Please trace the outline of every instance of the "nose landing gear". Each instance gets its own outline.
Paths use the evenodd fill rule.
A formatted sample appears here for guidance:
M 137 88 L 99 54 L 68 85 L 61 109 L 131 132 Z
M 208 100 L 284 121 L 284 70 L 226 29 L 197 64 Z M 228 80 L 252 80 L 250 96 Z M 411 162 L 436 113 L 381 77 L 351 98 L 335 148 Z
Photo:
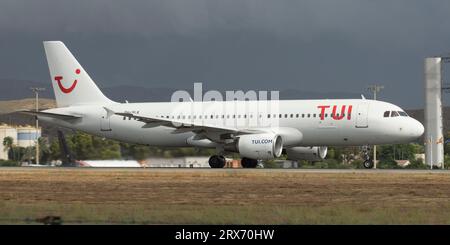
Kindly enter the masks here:
M 363 164 L 364 168 L 369 169 L 373 168 L 374 167 L 374 163 L 370 156 L 370 147 L 366 145 L 362 147 L 363 159 Z

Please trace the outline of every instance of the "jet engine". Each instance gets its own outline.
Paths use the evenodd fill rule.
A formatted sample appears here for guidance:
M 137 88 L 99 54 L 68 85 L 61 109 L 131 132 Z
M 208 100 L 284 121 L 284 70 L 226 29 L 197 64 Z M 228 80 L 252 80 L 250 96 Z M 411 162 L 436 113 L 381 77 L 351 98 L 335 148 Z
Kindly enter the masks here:
M 316 146 L 312 147 L 297 147 L 287 148 L 286 150 L 287 158 L 291 160 L 302 160 L 315 161 L 319 161 L 325 158 L 327 154 L 327 148 L 326 146 L 322 146 L 318 147 L 319 146 Z
M 237 138 L 235 142 L 230 145 L 225 146 L 225 150 L 230 151 L 237 152 L 243 157 L 254 159 L 263 160 L 269 160 L 278 157 L 282 154 L 283 145 L 281 136 L 274 134 L 268 133 L 266 134 L 254 134 L 242 135 Z

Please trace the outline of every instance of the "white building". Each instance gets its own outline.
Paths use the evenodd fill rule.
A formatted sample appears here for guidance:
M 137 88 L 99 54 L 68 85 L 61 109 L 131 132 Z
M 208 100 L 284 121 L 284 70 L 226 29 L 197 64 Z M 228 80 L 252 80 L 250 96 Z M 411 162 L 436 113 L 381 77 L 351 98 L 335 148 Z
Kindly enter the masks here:
M 35 146 L 37 137 L 38 139 L 41 135 L 41 129 L 36 130 L 36 128 L 28 125 L 24 126 L 13 126 L 5 124 L 0 124 L 0 160 L 8 160 L 8 149 L 5 149 L 3 142 L 6 137 L 11 137 L 13 140 L 13 145 L 21 147 L 26 147 Z
M 186 156 L 188 157 L 166 158 L 149 158 L 144 161 L 147 167 L 157 167 L 164 168 L 168 167 L 191 168 L 209 168 L 209 157 L 203 156 Z
M 76 161 L 78 166 L 85 167 L 104 167 L 117 168 L 121 167 L 128 168 L 137 168 L 141 167 L 148 168 L 146 167 L 153 168 L 209 168 L 209 162 L 208 164 L 209 157 L 205 157 L 199 156 L 200 157 L 195 157 L 187 156 L 189 157 L 165 158 L 149 158 L 143 161 L 129 160 L 84 160 Z

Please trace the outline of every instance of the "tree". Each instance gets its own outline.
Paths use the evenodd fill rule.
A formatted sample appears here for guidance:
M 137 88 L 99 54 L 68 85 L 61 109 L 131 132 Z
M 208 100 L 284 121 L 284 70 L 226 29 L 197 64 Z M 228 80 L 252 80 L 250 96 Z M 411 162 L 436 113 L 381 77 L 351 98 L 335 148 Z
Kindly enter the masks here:
M 61 153 L 60 148 L 58 140 L 55 140 L 55 139 L 51 141 L 49 148 L 49 159 L 50 161 L 55 160 L 60 160 L 62 156 L 62 151 Z
M 415 154 L 422 153 L 423 151 L 423 147 L 417 144 L 399 144 L 395 145 L 383 145 L 379 147 L 378 156 L 379 161 L 380 159 L 380 168 L 396 168 L 397 166 L 395 160 L 408 160 L 416 165 L 417 165 L 421 162 L 415 160 Z
M 77 159 L 81 160 L 92 159 L 92 157 L 94 153 L 94 148 L 92 144 L 92 137 L 89 135 L 82 133 L 78 132 L 68 137 L 67 143 L 69 147 L 74 153 Z
M 3 139 L 4 152 L 5 151 L 7 151 L 9 156 L 9 151 L 13 149 L 13 145 L 14 141 L 12 137 L 8 136 Z
M 130 149 L 130 152 L 133 159 L 139 160 L 143 160 L 149 157 L 151 154 L 150 148 L 148 146 L 140 145 L 132 145 Z
M 49 162 L 52 160 L 51 157 L 51 152 L 50 145 L 47 137 L 40 137 L 38 138 L 39 150 L 39 154 L 41 162 L 45 163 L 44 164 Z

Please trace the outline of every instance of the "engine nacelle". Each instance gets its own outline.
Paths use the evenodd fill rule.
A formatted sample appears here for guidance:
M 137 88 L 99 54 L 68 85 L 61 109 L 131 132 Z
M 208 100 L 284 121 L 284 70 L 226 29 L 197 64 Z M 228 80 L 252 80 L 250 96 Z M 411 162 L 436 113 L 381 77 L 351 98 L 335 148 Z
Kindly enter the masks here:
M 235 144 L 237 152 L 243 157 L 254 159 L 263 160 L 269 160 L 281 156 L 283 147 L 282 139 L 279 135 L 267 133 L 268 134 L 252 134 L 239 136 Z
M 327 148 L 328 147 L 324 146 L 319 147 L 315 146 L 316 147 L 294 147 L 286 149 L 287 158 L 291 160 L 302 160 L 315 161 L 319 161 L 325 158 L 327 154 Z

